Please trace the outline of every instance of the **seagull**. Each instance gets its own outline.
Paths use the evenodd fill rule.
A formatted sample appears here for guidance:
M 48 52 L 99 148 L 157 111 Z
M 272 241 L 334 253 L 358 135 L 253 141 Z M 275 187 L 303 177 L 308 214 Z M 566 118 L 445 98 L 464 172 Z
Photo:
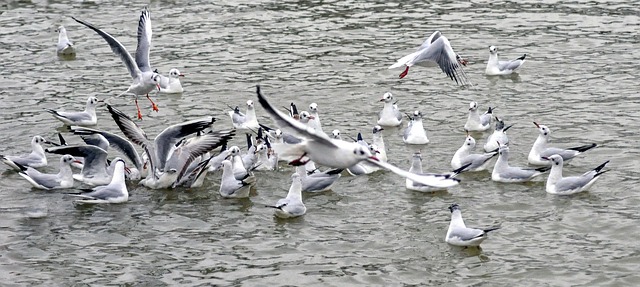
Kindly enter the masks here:
M 95 109 L 99 101 L 96 97 L 89 97 L 87 100 L 85 110 L 81 112 L 59 112 L 51 109 L 45 108 L 43 109 L 50 113 L 57 119 L 61 121 L 64 125 L 71 126 L 95 126 L 97 123 L 97 118 Z
M 56 145 L 53 143 L 40 136 L 34 136 L 31 141 L 32 152 L 29 154 L 25 154 L 17 156 L 8 156 L 0 155 L 1 161 L 8 165 L 17 171 L 21 171 L 20 165 L 27 167 L 38 168 L 47 166 L 47 159 L 45 154 L 44 149 L 40 144 L 46 143 Z
M 320 132 L 323 132 L 318 112 L 318 105 L 315 103 L 311 103 L 309 106 L 309 113 L 312 117 L 311 119 L 308 123 L 309 126 Z
M 218 170 L 222 167 L 222 161 L 226 159 L 231 153 L 232 152 L 228 149 L 226 144 L 224 145 L 223 145 L 219 154 L 212 157 L 210 161 L 208 166 L 209 172 L 214 172 Z
M 419 111 L 414 111 L 413 117 L 409 116 L 410 120 L 407 127 L 404 131 L 403 136 L 403 142 L 409 144 L 426 144 L 430 142 L 427 136 L 426 131 L 424 128 L 422 120 L 422 113 Z
M 481 171 L 487 169 L 490 159 L 494 157 L 498 154 L 498 150 L 487 153 L 481 154 L 471 154 L 471 152 L 475 147 L 476 143 L 475 139 L 471 136 L 467 134 L 465 141 L 461 147 L 457 150 L 453 157 L 451 161 L 451 165 L 453 169 L 458 169 L 465 165 L 470 164 L 464 171 Z
M 125 163 L 123 159 L 116 159 L 114 162 L 115 166 L 112 179 L 107 185 L 102 186 L 98 186 L 92 189 L 88 189 L 85 193 L 68 194 L 75 197 L 79 197 L 82 199 L 75 200 L 74 203 L 90 204 L 113 203 L 123 203 L 128 201 L 129 195 L 125 182 Z
M 552 147 L 547 147 L 551 131 L 548 127 L 534 122 L 534 125 L 538 128 L 539 134 L 530 151 L 528 158 L 528 162 L 533 165 L 551 165 L 551 162 L 542 158 L 545 157 L 549 157 L 554 154 L 558 154 L 562 157 L 564 162 L 568 162 L 575 157 L 580 154 L 597 146 L 597 144 L 595 143 L 564 149 Z
M 298 173 L 293 173 L 291 177 L 292 179 L 292 183 L 288 192 L 286 198 L 281 199 L 273 206 L 266 206 L 268 207 L 275 208 L 275 215 L 280 218 L 290 218 L 302 216 L 306 213 L 306 208 L 302 201 L 302 197 L 301 192 L 302 188 L 301 177 Z
M 342 140 L 340 132 L 338 129 L 334 129 L 332 132 L 331 138 L 339 140 Z
M 508 145 L 509 141 L 506 131 L 514 125 L 512 125 L 505 127 L 504 121 L 496 116 L 495 118 L 496 122 L 494 131 L 487 139 L 487 141 L 484 146 L 484 152 L 490 152 L 496 150 L 501 145 Z
M 564 195 L 568 195 L 577 193 L 588 190 L 603 173 L 608 171 L 601 171 L 609 161 L 607 161 L 595 168 L 579 176 L 566 177 L 562 177 L 563 159 L 560 155 L 555 154 L 545 158 L 552 162 L 550 173 L 546 183 L 546 192 L 551 194 Z
M 302 184 L 302 192 L 320 192 L 330 190 L 337 180 L 341 177 L 341 173 L 344 169 L 330 169 L 326 171 L 322 172 L 308 173 L 305 168 L 306 167 L 301 165 L 296 167 L 296 172 L 300 175 L 300 179 Z
M 130 141 L 125 138 L 115 134 L 105 131 L 81 127 L 71 127 L 71 130 L 74 134 L 79 135 L 85 139 L 84 137 L 94 135 L 100 135 L 108 142 L 108 146 L 118 151 L 135 166 L 129 169 L 128 177 L 132 180 L 137 180 L 141 178 L 141 173 L 144 169 L 144 163 L 134 146 Z M 107 150 L 106 147 L 102 149 Z
M 112 117 L 125 136 L 134 143 L 142 147 L 148 159 L 149 168 L 149 172 L 145 180 L 140 182 L 148 187 L 155 188 L 155 186 L 168 186 L 174 182 L 168 182 L 160 181 L 161 176 L 169 170 L 165 168 L 172 151 L 181 140 L 190 135 L 204 130 L 212 125 L 217 120 L 211 116 L 204 119 L 193 120 L 167 127 L 151 141 L 143 130 L 130 118 L 125 114 L 109 105 L 106 105 Z M 229 138 L 233 135 L 233 131 L 213 131 L 211 136 L 217 138 L 222 142 Z M 192 160 L 208 151 L 206 149 L 194 149 L 192 154 L 193 156 Z M 188 160 L 187 163 L 192 162 Z
M 102 148 L 92 145 L 68 145 L 66 146 L 54 147 L 46 149 L 46 152 L 58 154 L 68 154 L 77 157 L 82 157 L 84 160 L 82 169 L 80 174 L 74 174 L 73 178 L 86 184 L 96 186 L 108 184 L 111 181 L 116 162 L 112 161 L 110 165 L 107 160 L 108 152 Z
M 293 159 L 289 164 L 297 166 L 305 164 L 305 156 L 307 160 L 312 160 L 317 164 L 334 168 L 347 168 L 354 165 L 359 162 L 364 160 L 389 170 L 403 177 L 408 178 L 420 183 L 438 186 L 447 186 L 451 183 L 440 180 L 435 180 L 408 172 L 388 163 L 382 162 L 371 154 L 368 148 L 354 142 L 350 142 L 339 140 L 329 138 L 326 134 L 321 134 L 275 109 L 260 92 L 260 87 L 257 85 L 257 94 L 259 102 L 270 116 L 282 130 L 303 138 L 302 142 L 296 145 L 274 144 L 273 146 L 279 156 L 288 159 Z
M 158 112 L 158 107 L 149 97 L 148 93 L 155 89 L 160 90 L 160 76 L 151 70 L 149 59 L 149 55 L 152 35 L 150 13 L 146 6 L 142 11 L 138 24 L 137 37 L 138 42 L 135 57 L 135 59 L 117 39 L 105 32 L 84 21 L 71 17 L 76 21 L 95 31 L 98 34 L 109 44 L 114 54 L 120 57 L 127 68 L 134 81 L 130 86 L 122 95 L 129 93 L 135 95 L 135 100 L 138 120 L 143 118 L 138 103 L 138 95 L 146 95 L 147 99 L 151 102 L 153 110 Z
M 72 175 L 71 164 L 76 159 L 70 155 L 63 155 L 60 159 L 60 168 L 58 174 L 48 174 L 42 173 L 31 167 L 26 167 L 19 164 L 16 165 L 20 168 L 19 175 L 26 179 L 34 188 L 47 190 L 71 188 L 73 186 L 74 180 Z
M 451 220 L 445 239 L 446 242 L 451 245 L 465 247 L 478 247 L 487 237 L 488 232 L 499 229 L 501 227 L 494 227 L 486 229 L 467 228 L 462 217 L 459 205 L 454 203 L 448 208 L 451 212 Z
M 394 97 L 390 92 L 386 92 L 380 101 L 384 103 L 383 109 L 379 112 L 377 124 L 383 126 L 398 126 L 402 124 L 402 120 L 403 116 L 398 109 L 397 105 L 393 103 Z
M 224 160 L 222 163 L 223 168 L 222 179 L 220 184 L 219 193 L 222 197 L 227 198 L 245 198 L 249 197 L 250 188 L 255 182 L 255 177 L 247 173 L 246 178 L 240 179 L 236 179 L 233 172 L 232 163 L 228 160 Z
M 490 46 L 489 49 L 490 54 L 485 72 L 486 75 L 508 75 L 513 73 L 517 69 L 525 62 L 526 54 L 516 59 L 508 61 L 499 61 L 498 54 L 498 49 L 494 46 Z
M 464 129 L 469 132 L 480 132 L 488 130 L 490 127 L 492 116 L 493 109 L 490 106 L 485 114 L 479 115 L 478 110 L 478 106 L 477 102 L 473 101 L 470 104 L 469 113 L 467 121 L 464 126 Z
M 229 115 L 232 121 L 232 123 L 235 129 L 246 130 L 246 131 L 257 130 L 260 126 L 257 120 L 253 101 L 249 100 L 246 102 L 247 108 L 246 114 L 241 113 L 239 107 L 236 106 L 233 110 L 228 112 Z
M 76 55 L 76 51 L 74 46 L 72 42 L 68 39 L 66 30 L 64 26 L 59 26 L 57 30 L 56 30 L 59 34 L 57 46 L 57 54 L 61 56 L 74 56 Z
M 452 185 L 450 186 L 455 186 L 460 180 L 454 178 L 468 166 L 464 166 L 459 169 L 447 174 L 423 173 L 422 168 L 422 159 L 421 154 L 422 153 L 418 152 L 413 155 L 412 165 L 408 171 L 417 174 L 421 174 L 425 176 L 431 176 L 445 180 L 452 180 Z M 441 190 L 445 190 L 448 188 L 437 187 L 416 183 L 409 179 L 406 179 L 405 185 L 407 189 L 412 190 L 424 192 L 431 192 Z
M 509 165 L 508 160 L 509 151 L 509 147 L 500 143 L 499 149 L 499 153 L 498 158 L 494 166 L 491 177 L 493 181 L 499 182 L 510 183 L 516 183 L 529 181 L 533 179 L 533 178 L 542 174 L 550 169 L 549 167 L 544 167 L 533 169 L 529 168 L 513 167 Z
M 444 73 L 458 84 L 463 86 L 470 85 L 462 66 L 467 64 L 467 61 L 454 52 L 447 38 L 442 35 L 440 31 L 435 31 L 431 36 L 426 39 L 417 51 L 401 58 L 393 65 L 388 68 L 391 69 L 406 66 L 405 70 L 398 76 L 403 79 L 408 73 L 410 67 L 414 65 L 424 66 L 428 67 L 437 65 Z
M 268 138 L 265 138 L 265 142 L 257 147 L 256 153 L 257 155 L 256 170 L 277 170 L 278 159 L 277 155 L 273 150 L 269 141 Z
M 376 146 L 377 146 L 378 156 L 377 156 L 380 161 L 388 162 L 387 161 L 388 159 L 386 151 L 386 148 L 383 137 L 382 132 L 384 129 L 379 125 L 377 125 L 373 127 L 373 137 L 372 144 Z
M 177 69 L 174 68 L 169 71 L 169 77 L 161 76 L 156 70 L 155 73 L 160 75 L 160 81 L 159 79 L 160 88 L 159 92 L 166 94 L 174 94 L 183 93 L 183 89 L 179 78 L 185 76 Z

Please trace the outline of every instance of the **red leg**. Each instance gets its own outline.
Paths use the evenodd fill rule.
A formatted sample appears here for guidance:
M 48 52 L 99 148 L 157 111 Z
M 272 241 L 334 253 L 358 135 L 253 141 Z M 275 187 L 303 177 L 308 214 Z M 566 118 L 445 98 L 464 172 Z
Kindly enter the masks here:
M 153 111 L 154 111 L 158 112 L 159 110 L 157 106 L 151 99 L 148 94 L 146 96 L 149 101 L 151 102 Z
M 297 159 L 293 160 L 294 161 L 289 162 L 289 165 L 296 166 L 304 165 L 311 160 L 309 159 L 305 160 L 307 161 L 302 161 L 302 158 L 306 156 L 306 153 L 305 153 Z
M 401 79 L 405 77 L 408 73 L 409 69 L 409 66 L 407 66 L 405 70 L 399 75 L 399 79 L 400 77 Z
M 137 116 L 139 120 L 142 120 L 142 115 L 141 111 L 139 107 L 137 98 L 135 99 L 135 103 L 137 110 Z

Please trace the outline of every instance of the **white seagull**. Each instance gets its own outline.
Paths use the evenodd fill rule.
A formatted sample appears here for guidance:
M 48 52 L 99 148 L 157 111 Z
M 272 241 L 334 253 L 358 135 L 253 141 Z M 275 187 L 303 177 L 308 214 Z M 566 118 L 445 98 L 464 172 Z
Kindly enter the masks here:
M 26 179 L 33 187 L 46 190 L 72 188 L 74 181 L 71 167 L 71 163 L 75 161 L 74 157 L 70 155 L 63 155 L 60 159 L 60 168 L 58 174 L 48 174 L 42 173 L 31 167 L 27 167 L 17 164 L 20 169 L 19 175 Z
M 373 136 L 372 143 L 373 145 L 377 146 L 378 156 L 377 156 L 380 161 L 388 162 L 387 161 L 388 159 L 386 151 L 386 148 L 382 132 L 385 129 L 380 126 L 381 125 L 376 125 L 375 127 L 374 125 L 372 132 L 373 132 Z
M 119 41 L 109 34 L 84 21 L 71 17 L 76 21 L 84 25 L 93 30 L 102 37 L 110 46 L 114 54 L 120 57 L 127 68 L 134 81 L 127 90 L 122 94 L 134 94 L 138 119 L 142 119 L 142 115 L 138 103 L 138 95 L 146 95 L 147 99 L 151 102 L 153 111 L 158 111 L 158 107 L 149 97 L 148 93 L 155 89 L 160 90 L 160 76 L 151 69 L 149 59 L 152 34 L 150 13 L 146 6 L 142 11 L 139 20 L 137 34 L 137 40 L 138 42 L 135 57 L 132 57 L 123 45 Z
M 92 204 L 111 203 L 123 203 L 128 201 L 129 195 L 125 182 L 125 162 L 121 159 L 114 160 L 115 166 L 112 179 L 107 185 L 94 187 L 96 188 L 86 190 L 86 192 L 74 194 L 68 194 L 75 197 L 79 197 L 82 199 L 75 200 L 74 203 Z
M 490 152 L 496 150 L 501 145 L 509 145 L 509 140 L 506 131 L 514 125 L 512 125 L 505 127 L 504 121 L 497 117 L 495 117 L 496 123 L 494 132 L 488 137 L 486 142 L 483 148 L 485 152 Z
M 525 62 L 526 54 L 516 59 L 508 61 L 500 61 L 498 57 L 498 49 L 494 46 L 490 46 L 489 49 L 490 54 L 485 72 L 486 75 L 508 75 L 513 73 L 517 69 Z
M 547 126 L 538 124 L 534 121 L 534 125 L 538 128 L 539 134 L 530 151 L 528 158 L 528 162 L 533 165 L 551 165 L 550 161 L 543 159 L 543 157 L 549 157 L 554 154 L 558 154 L 562 157 L 564 162 L 568 162 L 578 155 L 597 146 L 595 143 L 585 145 L 566 149 L 551 147 L 547 147 L 551 131 Z
M 310 121 L 308 123 L 309 126 L 315 129 L 320 132 L 323 132 L 322 126 L 320 120 L 318 109 L 318 105 L 315 103 L 311 103 L 309 106 L 309 113 L 312 117 Z
M 0 155 L 1 161 L 8 165 L 17 171 L 21 171 L 20 165 L 28 167 L 37 168 L 47 166 L 47 159 L 42 144 L 45 143 L 54 144 L 48 141 L 44 138 L 40 136 L 34 136 L 31 141 L 32 153 L 15 156 L 8 156 Z
M 412 165 L 408 171 L 417 174 L 421 174 L 425 176 L 431 176 L 452 181 L 452 186 L 456 186 L 455 182 L 459 182 L 460 180 L 453 178 L 458 174 L 466 168 L 466 166 L 461 167 L 461 168 L 450 173 L 444 174 L 427 173 L 423 173 L 422 166 L 422 159 L 421 154 L 422 153 L 418 152 L 413 155 Z M 405 185 L 407 189 L 416 191 L 425 192 L 431 192 L 441 190 L 446 190 L 447 188 L 436 187 L 422 184 L 416 183 L 409 179 L 406 179 Z
M 233 171 L 232 164 L 229 160 L 225 160 L 221 163 L 223 168 L 222 177 L 219 189 L 219 193 L 222 197 L 227 198 L 245 198 L 249 197 L 250 190 L 251 186 L 255 183 L 255 177 L 250 175 L 249 173 L 246 174 L 246 178 L 240 179 L 236 179 Z
M 467 228 L 462 217 L 459 205 L 454 203 L 448 208 L 451 212 L 451 220 L 445 239 L 446 242 L 451 245 L 465 247 L 478 247 L 487 237 L 487 233 L 491 231 L 499 229 L 501 227 L 495 227 L 484 229 Z
M 249 133 L 252 130 L 257 131 L 260 126 L 257 120 L 253 101 L 249 100 L 246 103 L 247 107 L 246 114 L 241 113 L 239 107 L 237 106 L 231 111 L 227 112 L 232 121 L 233 126 L 235 129 L 244 130 Z
M 579 176 L 565 177 L 562 176 L 563 160 L 560 155 L 556 154 L 546 158 L 552 163 L 550 173 L 546 183 L 546 192 L 551 194 L 564 195 L 568 195 L 577 193 L 588 190 L 603 173 L 608 171 L 601 171 L 609 161 L 607 161 L 595 168 Z
M 44 110 L 50 113 L 57 119 L 61 121 L 64 125 L 71 126 L 94 126 L 97 124 L 96 107 L 100 101 L 94 97 L 89 97 L 87 100 L 85 110 L 81 112 L 60 112 L 52 109 L 44 108 Z
M 413 180 L 420 183 L 437 186 L 449 186 L 450 182 L 420 176 L 401 169 L 387 163 L 382 162 L 371 154 L 368 148 L 354 142 L 350 142 L 339 140 L 329 138 L 326 134 L 321 134 L 275 109 L 260 92 L 260 88 L 258 85 L 257 90 L 257 94 L 260 104 L 283 131 L 289 132 L 296 136 L 303 138 L 302 142 L 294 145 L 278 144 L 272 145 L 280 157 L 294 160 L 289 163 L 295 166 L 305 164 L 303 158 L 307 157 L 306 161 L 312 160 L 317 164 L 335 168 L 347 168 L 361 161 L 367 161 L 374 164 L 391 171 L 399 175 Z
M 75 56 L 76 52 L 75 48 L 73 44 L 68 38 L 66 30 L 64 26 L 59 26 L 59 27 L 56 31 L 60 34 L 58 35 L 57 50 L 57 54 L 61 56 Z
M 393 102 L 394 98 L 390 92 L 386 92 L 380 100 L 380 101 L 384 103 L 383 109 L 379 112 L 377 124 L 383 126 L 398 126 L 402 124 L 402 119 L 403 117 L 396 104 Z
M 286 198 L 281 199 L 273 206 L 266 206 L 268 207 L 275 208 L 275 215 L 280 218 L 290 218 L 302 216 L 306 213 L 306 208 L 302 201 L 302 197 L 301 193 L 302 189 L 301 176 L 297 173 L 293 173 L 291 177 L 292 179 L 292 183 L 288 192 Z
M 413 116 L 408 115 L 410 121 L 407 126 L 408 127 L 404 130 L 403 137 L 403 142 L 409 144 L 426 144 L 430 142 L 427 136 L 426 131 L 424 128 L 422 118 L 422 113 L 419 111 L 414 111 Z
M 479 171 L 486 170 L 489 164 L 491 158 L 495 157 L 498 153 L 498 151 L 491 152 L 482 154 L 470 154 L 474 149 L 476 145 L 475 139 L 471 136 L 467 134 L 465 141 L 461 147 L 457 150 L 453 157 L 451 161 L 451 165 L 453 169 L 458 169 L 468 164 L 468 167 L 462 171 Z
M 458 84 L 463 86 L 470 85 L 467 76 L 462 67 L 467 64 L 467 61 L 454 52 L 447 38 L 443 36 L 439 31 L 435 31 L 431 36 L 426 39 L 416 52 L 410 54 L 399 59 L 396 63 L 389 67 L 389 69 L 399 68 L 405 65 L 405 70 L 398 76 L 403 79 L 408 73 L 409 68 L 414 65 L 429 67 L 438 66 L 448 76 Z
M 498 158 L 494 166 L 491 177 L 493 181 L 508 183 L 517 183 L 529 181 L 533 179 L 533 178 L 542 174 L 550 169 L 549 167 L 543 167 L 534 169 L 532 168 L 526 168 L 516 167 L 510 166 L 508 161 L 509 151 L 509 147 L 505 145 L 500 145 Z
M 184 91 L 179 78 L 185 76 L 177 69 L 174 68 L 169 71 L 169 77 L 167 77 L 160 75 L 160 81 L 159 79 L 160 88 L 159 92 L 165 94 L 178 94 Z M 156 70 L 155 72 L 159 74 Z
M 469 103 L 469 113 L 467 121 L 464 126 L 465 130 L 470 132 L 474 131 L 479 132 L 488 130 L 490 128 L 493 110 L 490 106 L 484 114 L 480 115 L 478 112 L 478 106 L 477 102 L 473 101 Z
M 47 152 L 58 154 L 68 154 L 76 157 L 80 157 L 84 159 L 81 173 L 74 175 L 74 179 L 89 185 L 96 186 L 108 184 L 112 178 L 112 168 L 108 165 L 107 160 L 108 152 L 102 148 L 92 145 L 68 145 L 66 146 L 54 147 L 46 149 Z

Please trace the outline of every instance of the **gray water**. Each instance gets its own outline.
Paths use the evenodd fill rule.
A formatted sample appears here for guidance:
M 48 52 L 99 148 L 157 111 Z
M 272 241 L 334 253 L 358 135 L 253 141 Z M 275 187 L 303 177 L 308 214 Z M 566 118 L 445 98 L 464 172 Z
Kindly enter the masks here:
M 595 142 L 599 145 L 565 167 L 565 174 L 580 174 L 610 159 L 609 170 L 588 192 L 572 196 L 551 196 L 544 191 L 544 177 L 527 184 L 492 183 L 489 172 L 460 175 L 463 183 L 447 192 L 428 194 L 405 190 L 404 179 L 386 171 L 360 177 L 343 176 L 330 192 L 303 196 L 309 212 L 302 219 L 279 220 L 266 207 L 287 194 L 292 168 L 282 164 L 278 172 L 260 172 L 256 191 L 249 200 L 223 200 L 217 193 L 220 174 L 209 174 L 204 187 L 192 190 L 152 190 L 130 183 L 131 200 L 125 204 L 77 207 L 61 192 L 37 191 L 7 166 L 0 179 L 0 278 L 5 286 L 45 285 L 50 286 L 88 285 L 183 286 L 235 285 L 240 286 L 426 286 L 632 286 L 639 282 L 640 254 L 634 237 L 640 233 L 638 210 L 639 154 L 637 78 L 639 3 L 628 1 L 477 1 L 466 3 L 439 1 L 219 1 L 159 1 L 132 3 L 125 1 L 10 1 L 0 5 L 0 56 L 3 68 L 0 72 L 0 154 L 27 153 L 31 136 L 38 134 L 53 139 L 62 126 L 41 108 L 80 110 L 89 95 L 106 98 L 124 91 L 131 81 L 125 68 L 99 35 L 71 20 L 71 15 L 88 21 L 117 37 L 133 53 L 139 11 L 147 3 L 152 14 L 153 30 L 152 67 L 166 74 L 171 67 L 181 69 L 185 94 L 155 97 L 161 110 L 155 114 L 145 103 L 142 127 L 151 138 L 168 125 L 207 115 L 217 116 L 217 129 L 231 128 L 226 105 L 240 105 L 255 97 L 255 85 L 260 83 L 266 96 L 278 107 L 294 101 L 301 107 L 317 102 L 326 132 L 336 128 L 353 136 L 359 131 L 369 138 L 384 91 L 393 92 L 402 111 L 422 110 L 431 144 L 418 147 L 403 145 L 400 128 L 384 130 L 391 163 L 408 169 L 411 152 L 421 149 L 426 171 L 450 170 L 449 160 L 465 138 L 463 129 L 470 100 L 479 102 L 482 110 L 490 106 L 511 125 L 511 164 L 522 165 L 537 134 L 532 120 L 551 127 L 553 143 L 566 147 Z M 413 68 L 405 79 L 398 80 L 399 70 L 386 70 L 395 60 L 412 51 L 434 30 L 441 30 L 459 53 L 471 60 L 466 70 L 475 89 L 460 89 L 436 68 Z M 503 226 L 484 242 L 481 250 L 454 248 L 443 242 L 450 216 L 447 208 L 453 201 L 461 205 L 468 226 Z M 505 59 L 529 55 L 518 76 L 484 77 L 489 45 L 496 45 Z M 62 23 L 79 50 L 76 60 L 64 61 L 55 57 L 56 28 Z M 119 133 L 104 106 L 98 111 L 99 128 Z M 136 111 L 130 99 L 120 98 L 111 103 L 134 117 Z M 261 122 L 272 123 L 260 107 L 256 108 Z M 56 170 L 57 156 L 51 156 L 49 171 Z M 474 134 L 480 146 L 489 134 Z M 80 140 L 67 134 L 70 143 Z M 233 142 L 244 145 L 243 136 Z

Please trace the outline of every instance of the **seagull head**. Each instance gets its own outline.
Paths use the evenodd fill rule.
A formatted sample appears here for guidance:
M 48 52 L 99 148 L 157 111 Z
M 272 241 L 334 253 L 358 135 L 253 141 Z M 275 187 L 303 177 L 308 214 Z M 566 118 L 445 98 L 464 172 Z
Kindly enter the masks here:
M 309 106 L 309 110 L 313 112 L 317 112 L 316 113 L 318 112 L 318 107 L 316 103 L 311 103 Z
M 340 133 L 341 132 L 337 129 L 336 129 L 332 131 L 332 136 L 334 139 L 338 139 L 341 138 Z
M 363 160 L 368 158 L 377 161 L 379 161 L 379 159 L 371 154 L 369 147 L 366 147 L 362 145 L 358 144 L 356 144 L 358 145 L 354 148 L 353 153 L 356 157 L 356 158 L 361 159 Z
M 154 72 L 151 77 L 152 82 L 156 85 L 158 91 L 161 90 L 160 82 L 161 78 L 159 73 Z
M 381 126 L 377 125 L 373 127 L 373 134 L 376 134 L 382 131 L 383 130 L 384 130 Z M 339 134 L 339 131 L 338 132 Z
M 498 50 L 497 47 L 493 46 L 490 46 L 489 48 L 489 52 L 492 54 L 497 54 Z
M 467 134 L 465 141 L 465 146 L 469 148 L 474 148 L 476 144 L 476 142 L 474 138 L 471 135 Z
M 457 203 L 453 203 L 453 204 L 449 206 L 449 208 L 450 212 L 454 212 L 456 210 L 460 210 L 460 208 L 458 204 Z
M 555 154 L 548 157 L 540 157 L 544 160 L 548 160 L 552 162 L 554 166 L 555 165 L 560 165 L 563 163 L 563 159 L 560 155 L 556 154 Z
M 418 110 L 414 111 L 413 116 L 413 120 L 417 120 L 422 118 L 422 114 L 421 111 L 416 111 Z
M 383 96 L 382 99 L 380 99 L 381 102 L 385 102 L 385 103 L 393 101 L 393 96 L 390 92 L 386 92 Z
M 469 111 L 475 111 L 478 109 L 478 105 L 477 102 L 473 101 L 471 103 L 470 101 L 469 107 Z
M 184 77 L 184 74 L 181 74 L 179 70 L 174 68 L 172 69 L 171 69 L 169 73 L 170 77 L 174 78 L 183 77 Z
M 304 111 L 300 113 L 300 121 L 303 123 L 307 123 L 309 120 L 314 119 L 316 118 L 309 113 L 310 112 Z
M 540 135 L 545 136 L 543 137 L 548 137 L 550 133 L 550 129 L 546 126 L 545 125 L 541 125 L 535 122 L 533 122 L 536 127 L 538 128 Z
M 252 109 L 254 108 L 254 104 L 253 101 L 249 100 L 246 102 L 247 108 L 248 109 Z
M 66 154 L 61 157 L 60 162 L 63 164 L 69 165 L 77 160 L 72 156 L 67 154 Z

